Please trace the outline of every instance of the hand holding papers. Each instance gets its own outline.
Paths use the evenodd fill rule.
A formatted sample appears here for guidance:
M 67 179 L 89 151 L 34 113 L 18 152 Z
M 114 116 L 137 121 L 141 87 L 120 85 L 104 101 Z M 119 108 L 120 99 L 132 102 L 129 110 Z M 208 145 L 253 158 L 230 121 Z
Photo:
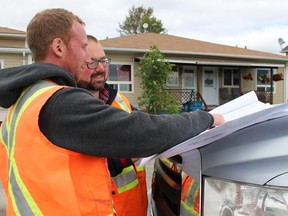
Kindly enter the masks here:
M 211 127 L 211 128 L 215 128 L 213 127 L 218 126 L 226 122 L 225 121 L 225 120 L 223 115 L 214 113 L 213 115 L 212 113 L 213 119 L 214 117 L 214 122 L 212 126 Z
M 229 102 L 210 111 L 211 114 L 215 113 L 224 115 L 225 123 L 210 130 L 206 130 L 206 131 L 190 139 L 185 141 L 174 147 L 158 155 L 151 156 L 151 157 L 142 159 L 141 164 L 144 164 L 149 161 L 157 157 L 162 157 L 166 158 L 174 156 L 181 153 L 195 149 L 201 147 L 226 136 L 236 131 L 254 124 L 262 122 L 271 119 L 279 117 L 288 115 L 288 103 L 273 106 L 273 105 L 263 103 L 259 101 L 254 91 L 248 93 Z

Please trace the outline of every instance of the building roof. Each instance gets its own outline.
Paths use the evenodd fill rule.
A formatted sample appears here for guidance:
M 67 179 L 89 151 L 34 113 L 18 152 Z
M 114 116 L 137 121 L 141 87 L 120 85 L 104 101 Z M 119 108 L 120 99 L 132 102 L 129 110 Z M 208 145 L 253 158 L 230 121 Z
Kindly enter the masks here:
M 26 32 L 24 31 L 13 29 L 5 27 L 1 27 L 0 25 L 0 34 L 17 34 L 26 35 Z
M 256 57 L 272 59 L 282 59 L 287 62 L 288 56 L 281 55 L 242 48 L 208 42 L 166 34 L 146 33 L 142 34 L 138 34 L 119 37 L 109 39 L 101 40 L 100 41 L 102 45 L 105 50 L 118 51 L 130 51 L 147 52 L 152 45 L 156 45 L 160 51 L 164 53 L 177 54 L 185 54 L 202 55 L 208 56 L 210 55 L 215 56 L 244 57 Z M 0 36 L 17 37 L 26 37 L 26 32 L 24 31 L 9 28 L 0 26 Z
M 141 34 L 131 35 L 114 38 L 109 39 L 101 40 L 100 41 L 104 49 L 113 50 L 124 50 L 128 51 L 137 50 L 149 50 L 152 45 L 156 45 L 161 52 L 166 53 L 180 53 L 187 54 L 216 55 L 245 57 L 246 56 L 255 57 L 274 58 L 286 60 L 288 59 L 288 57 L 281 55 L 271 53 L 252 50 L 244 48 L 235 47 L 197 40 L 175 36 L 166 34 L 146 33 Z
M 0 26 L 0 37 L 1 41 L 0 46 L 0 53 L 17 53 L 30 52 L 28 48 L 25 45 L 26 33 L 27 32 Z M 15 41 L 17 43 L 12 42 L 11 40 Z M 6 39 L 6 42 L 2 42 L 5 41 Z

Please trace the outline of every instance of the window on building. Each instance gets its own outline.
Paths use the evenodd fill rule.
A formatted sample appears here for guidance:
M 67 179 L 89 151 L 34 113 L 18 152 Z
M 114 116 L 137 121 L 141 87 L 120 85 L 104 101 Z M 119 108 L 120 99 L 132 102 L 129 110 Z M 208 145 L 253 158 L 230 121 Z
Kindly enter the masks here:
M 271 69 L 269 68 L 258 68 L 257 70 L 256 68 L 257 80 L 257 91 L 271 91 Z M 275 83 L 273 80 L 272 85 L 272 90 L 274 93 L 275 89 Z M 276 69 L 273 69 L 273 73 L 272 74 L 276 73 Z
M 132 65 L 128 64 L 110 64 L 109 67 L 109 77 L 107 81 L 107 83 L 115 89 L 116 89 L 120 92 L 131 92 L 133 91 L 132 80 Z
M 182 87 L 185 88 L 192 89 L 196 89 L 196 67 L 192 66 L 183 66 L 183 74 L 182 78 L 183 76 Z
M 170 86 L 178 86 L 179 85 L 178 78 L 178 72 L 176 71 L 177 72 L 174 71 L 173 73 L 169 75 L 169 79 L 167 85 Z
M 179 84 L 178 69 L 177 67 L 173 67 L 173 74 L 172 72 L 169 76 L 169 79 L 167 85 L 170 86 L 178 86 Z
M 239 87 L 240 81 L 240 76 L 239 69 L 228 68 L 224 68 L 223 71 L 223 86 L 238 87 Z

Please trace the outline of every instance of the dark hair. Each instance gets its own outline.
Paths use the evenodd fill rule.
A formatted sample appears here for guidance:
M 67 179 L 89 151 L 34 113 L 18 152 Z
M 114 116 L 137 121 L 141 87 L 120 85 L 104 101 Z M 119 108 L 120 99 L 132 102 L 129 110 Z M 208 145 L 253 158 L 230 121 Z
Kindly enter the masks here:
M 59 8 L 54 9 L 47 9 L 40 12 L 35 15 L 30 22 L 27 27 L 27 42 L 28 46 L 32 53 L 35 61 L 42 60 L 47 56 L 48 52 L 48 48 L 52 41 L 56 38 L 61 38 L 68 47 L 71 36 L 71 30 L 73 21 L 76 21 L 85 26 L 85 24 L 79 17 L 75 15 L 71 12 L 67 10 Z

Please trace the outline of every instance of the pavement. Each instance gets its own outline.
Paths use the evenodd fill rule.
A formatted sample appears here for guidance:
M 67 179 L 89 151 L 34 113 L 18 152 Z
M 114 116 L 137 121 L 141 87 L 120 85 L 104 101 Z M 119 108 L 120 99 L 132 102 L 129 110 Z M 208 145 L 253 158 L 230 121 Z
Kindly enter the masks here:
M 1 180 L 0 182 L 0 216 L 5 216 L 6 214 L 6 208 L 7 202 L 4 190 L 2 186 Z M 146 176 L 147 190 L 149 193 L 149 191 L 151 187 L 151 182 L 153 173 L 154 161 L 154 160 L 152 161 L 147 163 L 146 166 Z

